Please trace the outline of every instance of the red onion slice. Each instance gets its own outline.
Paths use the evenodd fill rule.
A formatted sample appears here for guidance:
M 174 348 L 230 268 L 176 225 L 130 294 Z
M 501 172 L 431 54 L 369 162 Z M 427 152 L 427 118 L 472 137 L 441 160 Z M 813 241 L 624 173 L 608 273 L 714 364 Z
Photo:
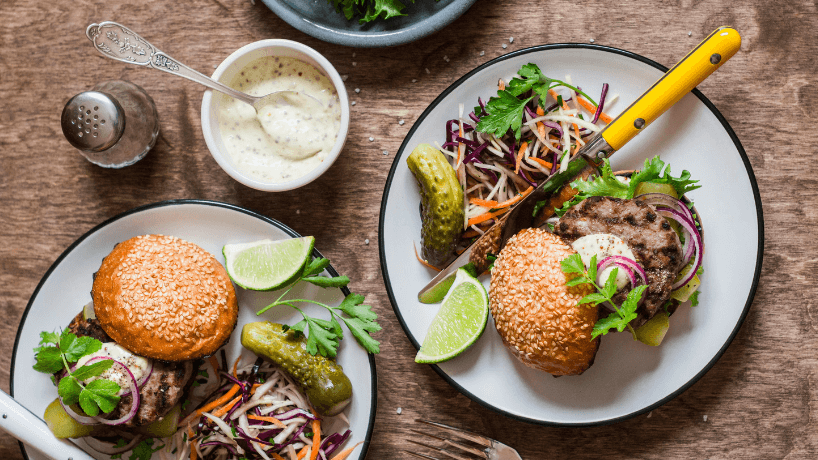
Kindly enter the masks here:
M 680 213 L 691 222 L 694 221 L 692 213 L 684 201 L 675 198 L 669 195 L 661 193 L 648 193 L 635 197 L 648 204 L 658 208 L 659 206 L 668 207 Z
M 647 277 L 643 268 L 635 261 L 629 258 L 622 256 L 615 255 L 613 256 L 608 256 L 600 261 L 597 266 L 597 272 L 599 273 L 610 265 L 615 265 L 619 267 L 624 268 L 630 279 L 632 287 L 636 287 L 638 284 L 634 273 L 638 274 L 643 284 L 647 284 Z
M 690 242 L 693 249 L 693 262 L 689 271 L 681 277 L 681 279 L 672 285 L 672 289 L 675 290 L 689 283 L 695 275 L 697 270 L 701 264 L 703 252 L 702 249 L 703 245 L 701 236 L 692 220 L 688 220 L 679 212 L 673 209 L 664 207 L 657 207 L 657 212 L 664 217 L 672 219 L 679 223 L 686 232 L 686 245 Z

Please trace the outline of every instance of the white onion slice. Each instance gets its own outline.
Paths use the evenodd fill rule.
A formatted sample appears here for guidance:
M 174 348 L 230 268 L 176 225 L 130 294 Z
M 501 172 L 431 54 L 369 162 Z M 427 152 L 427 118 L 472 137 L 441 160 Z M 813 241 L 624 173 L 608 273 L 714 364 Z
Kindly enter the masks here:
M 135 446 L 143 439 L 141 435 L 138 435 L 124 446 L 120 447 L 115 447 L 113 444 L 101 441 L 91 436 L 85 437 L 83 439 L 91 448 L 103 454 L 112 455 L 125 452 L 132 449 Z

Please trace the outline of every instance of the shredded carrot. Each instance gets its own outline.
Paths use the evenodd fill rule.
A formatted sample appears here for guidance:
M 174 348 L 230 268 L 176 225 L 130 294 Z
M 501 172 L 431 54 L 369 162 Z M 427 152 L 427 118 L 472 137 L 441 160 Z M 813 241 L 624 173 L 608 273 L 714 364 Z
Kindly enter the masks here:
M 573 124 L 573 127 L 575 135 L 577 140 L 575 149 L 571 156 L 576 155 L 580 148 L 580 136 L 578 126 L 575 124 Z
M 506 86 L 505 83 L 501 78 L 498 82 L 498 86 L 500 91 L 506 90 L 505 89 Z
M 552 163 L 546 161 L 537 157 L 532 157 L 534 156 L 528 158 L 531 160 L 533 160 L 539 163 L 543 166 L 550 169 L 553 166 Z
M 578 103 L 583 106 L 586 110 L 592 113 L 596 113 L 597 106 L 595 106 L 588 101 L 584 99 L 579 95 L 577 98 Z M 612 117 L 602 112 L 598 118 L 605 123 L 609 123 L 613 120 Z
M 417 259 L 419 262 L 428 268 L 435 270 L 439 272 L 441 269 L 434 266 L 430 264 L 421 258 L 417 251 L 416 247 L 413 242 L 414 251 Z
M 517 154 L 515 172 L 517 174 L 519 174 L 520 166 L 524 154 L 528 147 L 528 142 L 523 142 L 520 147 Z
M 319 419 L 317 419 L 312 421 L 313 435 L 312 448 L 310 456 L 310 460 L 315 460 L 317 459 L 321 443 L 321 424 Z M 315 412 L 312 413 L 315 414 Z
M 211 356 L 208 358 L 209 362 L 213 368 L 215 374 L 218 375 L 220 368 L 218 361 L 215 356 Z
M 193 440 L 194 434 L 193 430 L 189 427 L 188 430 L 188 438 L 191 450 L 190 456 L 190 460 L 197 460 L 197 456 L 198 454 L 195 447 L 195 441 Z
M 276 453 L 270 453 L 270 454 L 274 460 L 287 460 L 283 458 L 283 457 Z
M 222 405 L 236 394 L 240 388 L 238 384 L 234 384 L 234 386 L 224 395 L 216 400 L 202 407 L 191 414 L 182 421 L 178 426 L 184 426 L 188 421 L 201 416 L 202 414 Z
M 363 443 L 363 441 L 360 441 L 353 446 L 341 452 L 334 456 L 331 460 L 343 460 L 347 458 L 357 446 Z
M 299 460 L 305 457 L 309 452 L 310 446 L 304 446 L 301 450 L 297 455 L 297 459 L 299 459 Z
M 250 414 L 247 416 L 249 420 L 250 419 L 269 422 L 274 424 L 283 428 L 284 427 L 286 426 L 283 422 L 273 417 L 267 416 L 261 416 L 253 414 Z
M 251 389 L 251 394 L 254 394 L 257 388 L 261 386 L 261 384 L 253 384 L 253 385 Z
M 487 207 L 493 209 L 499 209 L 507 207 L 514 204 L 526 196 L 533 191 L 533 187 L 529 185 L 529 188 L 521 194 L 519 194 L 512 198 L 508 200 L 501 203 L 492 200 L 488 201 L 475 198 L 471 198 L 469 202 L 480 206 Z
M 538 105 L 536 109 L 536 114 L 539 116 L 544 116 L 544 109 L 540 106 Z
M 233 376 L 237 379 L 238 379 L 237 374 L 237 367 L 241 359 L 241 356 L 239 356 L 234 363 L 233 368 Z
M 220 408 L 212 412 L 212 415 L 216 417 L 221 417 L 232 409 L 237 402 L 241 401 L 243 395 L 239 395 L 228 403 Z
M 495 212 L 488 212 L 479 215 L 468 220 L 468 224 L 469 226 L 478 224 L 497 217 L 507 212 L 509 208 L 506 207 Z

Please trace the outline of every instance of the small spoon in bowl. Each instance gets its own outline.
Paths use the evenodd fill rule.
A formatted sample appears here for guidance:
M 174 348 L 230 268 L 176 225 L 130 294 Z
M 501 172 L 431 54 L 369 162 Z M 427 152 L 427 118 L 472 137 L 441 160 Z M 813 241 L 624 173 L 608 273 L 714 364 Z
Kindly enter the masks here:
M 259 121 L 266 132 L 273 138 L 282 135 L 281 130 L 290 129 L 286 124 L 272 123 L 261 115 L 270 108 L 292 107 L 303 113 L 319 113 L 324 105 L 315 98 L 307 94 L 288 90 L 278 91 L 259 97 L 250 95 L 233 89 L 179 62 L 158 49 L 133 31 L 115 22 L 106 21 L 99 24 L 90 24 L 85 33 L 101 54 L 112 59 L 127 63 L 158 69 L 196 82 L 253 106 L 256 111 Z M 301 153 L 305 157 L 317 152 Z

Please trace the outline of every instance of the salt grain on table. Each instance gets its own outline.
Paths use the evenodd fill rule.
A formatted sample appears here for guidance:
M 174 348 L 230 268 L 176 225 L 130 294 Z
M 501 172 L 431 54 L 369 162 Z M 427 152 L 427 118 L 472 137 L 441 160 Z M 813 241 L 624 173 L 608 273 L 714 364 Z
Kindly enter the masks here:
M 351 104 L 353 106 L 357 105 L 356 104 L 356 101 L 352 101 Z
M 484 56 L 485 55 L 485 51 L 481 51 L 480 54 L 480 56 Z
M 503 49 L 505 49 L 509 46 L 507 44 L 503 43 L 502 46 Z
M 509 43 L 513 43 L 514 39 L 514 37 L 510 37 L 509 39 Z
M 430 74 L 430 70 L 427 68 L 425 68 L 425 72 L 428 74 Z
M 396 412 L 399 416 L 402 412 L 402 408 L 400 407 L 398 407 L 396 411 Z
M 365 239 L 365 244 L 368 245 L 369 245 L 369 239 Z
M 383 150 L 382 154 L 386 156 L 387 154 L 388 156 L 388 152 L 387 150 Z
M 360 88 L 356 88 L 354 89 L 355 93 L 359 93 L 361 92 Z
M 403 120 L 399 120 L 398 124 L 402 126 L 403 124 L 404 126 L 405 121 Z
M 375 140 L 374 137 L 369 137 L 369 141 L 372 142 Z
M 352 64 L 352 66 L 356 66 L 357 64 L 358 63 L 353 61 Z
M 703 415 L 703 421 L 706 422 L 707 422 L 708 417 L 707 415 Z

